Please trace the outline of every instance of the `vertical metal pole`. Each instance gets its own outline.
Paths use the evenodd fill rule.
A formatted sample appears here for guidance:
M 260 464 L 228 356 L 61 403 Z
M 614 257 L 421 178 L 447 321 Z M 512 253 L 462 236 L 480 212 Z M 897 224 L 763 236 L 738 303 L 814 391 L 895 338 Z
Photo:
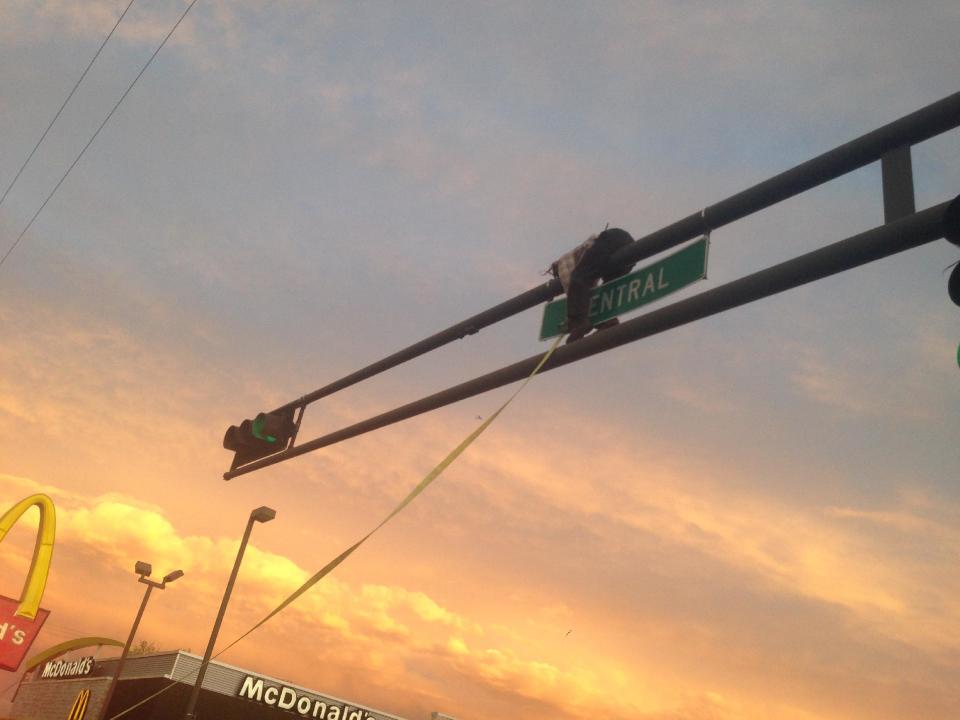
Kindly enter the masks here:
M 226 609 L 252 529 L 255 520 L 252 513 L 245 529 L 231 575 L 228 581 L 218 614 L 216 619 L 190 697 L 184 717 L 188 720 L 192 720 L 197 717 L 194 712 L 206 670 L 209 664 L 222 621 L 225 615 Z
M 904 145 L 889 152 L 881 157 L 882 182 L 884 206 L 884 223 L 890 223 L 903 217 L 912 215 L 916 212 L 912 169 L 911 150 L 910 145 Z
M 134 622 L 118 663 L 116 667 L 105 699 L 99 716 L 100 720 L 106 720 L 107 716 L 107 711 L 115 691 L 116 685 L 134 638 L 149 598 L 154 586 L 150 581 L 146 581 L 147 587 Z

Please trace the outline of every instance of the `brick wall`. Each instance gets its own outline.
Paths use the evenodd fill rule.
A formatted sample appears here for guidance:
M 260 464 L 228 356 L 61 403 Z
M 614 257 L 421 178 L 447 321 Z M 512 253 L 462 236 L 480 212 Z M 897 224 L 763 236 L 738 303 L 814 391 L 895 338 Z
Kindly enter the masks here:
M 90 700 L 83 720 L 97 720 L 110 682 L 110 677 L 90 677 L 73 679 L 28 681 L 23 683 L 13 703 L 10 713 L 11 720 L 65 720 L 78 694 L 84 689 L 90 689 Z

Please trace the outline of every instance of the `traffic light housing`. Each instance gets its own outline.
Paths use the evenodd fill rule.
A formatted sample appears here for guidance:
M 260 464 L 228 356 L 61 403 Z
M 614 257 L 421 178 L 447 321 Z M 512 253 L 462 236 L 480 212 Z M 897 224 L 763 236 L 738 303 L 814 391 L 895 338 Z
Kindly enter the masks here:
M 948 281 L 948 294 L 950 298 L 956 305 L 960 306 L 960 262 L 954 264 L 953 268 Z
M 944 235 L 947 240 L 955 245 L 960 246 L 960 195 L 948 205 L 944 215 Z M 954 264 L 948 282 L 947 288 L 949 297 L 956 305 L 960 306 L 960 261 Z M 960 346 L 957 348 L 957 362 L 960 367 Z
M 238 426 L 229 427 L 224 436 L 223 447 L 236 453 L 230 469 L 233 470 L 241 466 L 279 452 L 287 448 L 296 433 L 297 426 L 294 420 L 294 407 L 290 409 L 272 413 L 260 413 L 252 420 L 246 419 Z
M 960 196 L 949 204 L 944 214 L 944 235 L 947 240 L 955 245 L 960 246 Z M 948 294 L 950 298 L 956 305 L 960 306 L 960 262 L 953 264 L 953 269 L 948 281 Z

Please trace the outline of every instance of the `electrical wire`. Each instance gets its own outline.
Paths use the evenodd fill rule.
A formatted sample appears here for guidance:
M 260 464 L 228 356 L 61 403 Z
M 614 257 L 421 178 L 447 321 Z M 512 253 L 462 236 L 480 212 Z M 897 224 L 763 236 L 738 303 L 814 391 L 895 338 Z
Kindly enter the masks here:
M 0 260 L 0 268 L 14 250 L 40 214 L 87 150 L 140 78 L 198 0 L 192 0 L 187 7 L 131 83 L 74 160 L 15 241 Z
M 135 0 L 131 0 L 109 33 L 103 41 L 100 46 L 58 110 L 16 174 L 13 179 L 0 198 L 0 206 L 1 206 L 22 173 L 67 105 L 93 65 L 125 16 Z

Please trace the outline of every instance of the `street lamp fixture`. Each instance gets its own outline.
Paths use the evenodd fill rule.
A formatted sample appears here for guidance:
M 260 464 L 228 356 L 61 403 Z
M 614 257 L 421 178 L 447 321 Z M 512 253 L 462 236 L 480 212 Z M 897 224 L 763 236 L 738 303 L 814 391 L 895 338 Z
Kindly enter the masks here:
M 255 522 L 264 523 L 273 520 L 276 516 L 275 510 L 264 505 L 251 511 L 239 548 L 233 569 L 227 584 L 220 608 L 217 615 L 205 653 L 200 665 L 184 716 L 186 720 L 196 720 L 195 709 L 207 668 L 209 664 L 227 606 L 253 526 Z
M 120 674 L 124 665 L 149 598 L 153 588 L 165 589 L 166 583 L 174 581 L 184 575 L 183 571 L 178 569 L 166 575 L 161 582 L 158 582 L 148 579 L 153 570 L 151 564 L 138 560 L 135 565 L 135 572 L 139 575 L 138 582 L 146 584 L 147 588 L 145 592 L 137 614 L 119 660 L 113 674 L 100 714 L 100 720 L 106 720 L 108 708 L 113 697 Z
M 184 574 L 182 570 L 177 570 L 170 573 L 163 578 L 162 584 L 164 585 L 170 583 L 183 576 Z
M 251 512 L 251 518 L 257 522 L 264 523 L 271 521 L 276 517 L 276 511 L 273 509 L 265 506 L 261 506 Z

